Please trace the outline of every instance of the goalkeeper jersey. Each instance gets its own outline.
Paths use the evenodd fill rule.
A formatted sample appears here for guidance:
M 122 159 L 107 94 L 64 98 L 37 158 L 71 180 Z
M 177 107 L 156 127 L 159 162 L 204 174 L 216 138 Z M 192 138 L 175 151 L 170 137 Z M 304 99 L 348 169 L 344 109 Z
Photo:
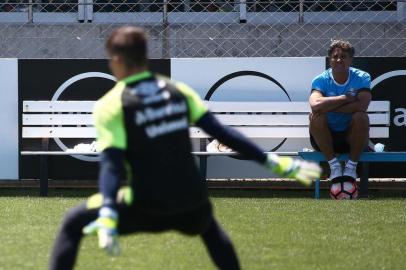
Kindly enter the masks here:
M 152 212 L 169 213 L 191 209 L 207 201 L 207 192 L 206 181 L 201 177 L 193 156 L 189 135 L 189 125 L 193 124 L 207 112 L 207 108 L 198 95 L 185 84 L 173 82 L 165 78 L 146 71 L 129 77 L 117 83 L 113 89 L 96 102 L 93 116 L 96 129 L 99 151 L 111 148 L 116 148 L 124 151 L 127 164 L 127 172 L 133 192 L 133 204 Z

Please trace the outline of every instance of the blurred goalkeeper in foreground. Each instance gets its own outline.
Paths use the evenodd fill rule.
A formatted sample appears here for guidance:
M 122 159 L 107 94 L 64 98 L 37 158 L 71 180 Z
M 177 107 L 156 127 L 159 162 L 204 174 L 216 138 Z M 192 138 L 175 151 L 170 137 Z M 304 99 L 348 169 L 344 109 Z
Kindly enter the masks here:
M 97 102 L 94 109 L 94 118 L 98 142 L 101 153 L 99 184 L 101 194 L 90 197 L 87 202 L 70 210 L 65 217 L 55 243 L 49 269 L 73 269 L 81 238 L 85 234 L 97 233 L 100 247 L 113 256 L 119 254 L 118 235 L 143 232 L 159 232 L 175 230 L 186 235 L 199 235 L 217 267 L 221 269 L 239 269 L 239 262 L 231 241 L 215 219 L 208 196 L 206 180 L 201 177 L 193 156 L 189 136 L 189 125 L 194 124 L 215 138 L 243 155 L 264 165 L 271 171 L 287 177 L 294 178 L 305 184 L 310 184 L 313 179 L 319 177 L 320 171 L 318 165 L 272 154 L 268 155 L 236 131 L 221 125 L 209 111 L 195 92 L 185 84 L 171 81 L 148 71 L 147 64 L 147 40 L 145 32 L 139 28 L 126 26 L 116 29 L 107 41 L 106 46 L 110 59 L 109 64 L 112 72 L 118 80 L 116 86 Z M 129 187 L 120 189 L 118 184 L 125 178 L 129 179 Z

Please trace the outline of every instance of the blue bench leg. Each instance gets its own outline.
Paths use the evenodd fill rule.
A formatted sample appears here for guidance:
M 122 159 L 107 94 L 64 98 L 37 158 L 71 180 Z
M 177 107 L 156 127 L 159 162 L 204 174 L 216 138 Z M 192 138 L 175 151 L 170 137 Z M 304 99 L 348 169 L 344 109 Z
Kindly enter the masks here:
M 43 154 L 40 158 L 40 196 L 47 196 L 48 194 L 48 156 L 44 155 Z M 43 138 L 42 141 L 42 151 L 48 151 L 49 147 L 49 139 L 47 138 Z
M 320 179 L 316 179 L 315 184 L 315 199 L 320 199 Z
M 362 165 L 362 172 L 360 180 L 360 184 L 359 197 L 362 198 L 368 198 L 368 194 L 369 168 L 369 163 L 367 162 L 363 162 Z
M 200 156 L 199 161 L 200 172 L 203 179 L 207 180 L 207 156 Z

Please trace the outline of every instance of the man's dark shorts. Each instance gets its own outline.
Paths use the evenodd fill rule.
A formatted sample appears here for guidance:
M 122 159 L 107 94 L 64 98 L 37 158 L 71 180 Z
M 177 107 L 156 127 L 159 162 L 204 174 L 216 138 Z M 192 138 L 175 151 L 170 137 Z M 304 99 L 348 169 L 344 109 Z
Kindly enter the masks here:
M 332 136 L 333 144 L 333 148 L 335 153 L 349 153 L 350 151 L 350 146 L 348 142 L 347 141 L 347 134 L 348 130 L 337 132 L 330 130 Z M 314 150 L 319 151 L 321 151 L 315 140 L 311 134 L 310 135 L 310 141 L 312 146 Z
M 156 214 L 148 212 L 134 206 L 130 207 L 122 205 L 118 207 L 119 217 L 119 234 L 125 234 L 137 232 L 160 232 L 170 230 L 175 230 L 188 235 L 193 235 L 202 234 L 207 228 L 213 217 L 211 203 L 208 201 L 188 211 L 174 214 Z

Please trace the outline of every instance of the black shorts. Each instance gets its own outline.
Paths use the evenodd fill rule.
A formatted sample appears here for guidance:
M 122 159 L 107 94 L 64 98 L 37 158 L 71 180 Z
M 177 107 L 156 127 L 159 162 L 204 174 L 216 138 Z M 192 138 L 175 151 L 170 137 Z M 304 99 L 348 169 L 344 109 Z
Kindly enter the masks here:
M 349 153 L 350 151 L 350 146 L 348 142 L 347 141 L 347 136 L 348 130 L 337 132 L 330 130 L 332 136 L 333 144 L 333 148 L 335 153 Z M 312 146 L 314 150 L 319 151 L 320 151 L 320 149 L 312 135 L 310 133 L 310 141 Z
M 173 230 L 189 235 L 197 235 L 205 232 L 213 216 L 211 203 L 208 201 L 188 211 L 174 214 L 160 214 L 148 212 L 133 206 L 126 206 L 118 207 L 119 217 L 119 234 L 125 234 L 137 232 L 159 232 Z
M 117 205 L 117 210 L 119 218 L 118 223 L 118 231 L 120 235 L 142 232 L 161 232 L 171 230 L 177 231 L 187 235 L 197 235 L 205 232 L 213 218 L 212 208 L 211 203 L 208 201 L 187 211 L 173 214 L 158 214 L 149 212 L 132 205 L 120 204 Z M 96 219 L 98 215 L 99 208 L 88 208 L 86 202 L 80 205 L 71 209 L 65 217 L 66 221 L 74 227 L 80 230 L 85 226 Z

